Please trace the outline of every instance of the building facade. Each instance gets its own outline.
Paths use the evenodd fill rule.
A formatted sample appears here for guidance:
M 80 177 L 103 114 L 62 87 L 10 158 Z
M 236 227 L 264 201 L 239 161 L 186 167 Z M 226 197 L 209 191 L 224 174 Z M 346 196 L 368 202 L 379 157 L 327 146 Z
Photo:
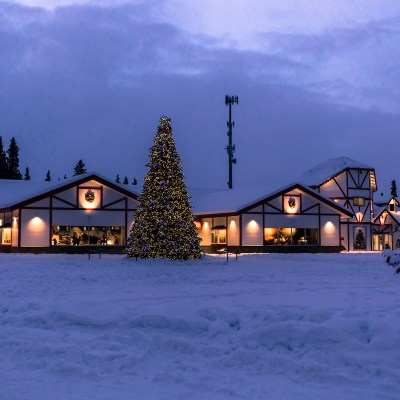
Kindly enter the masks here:
M 382 199 L 376 196 L 377 187 L 374 168 L 342 156 L 322 163 L 304 174 L 300 181 L 283 187 L 269 187 L 223 190 L 188 190 L 192 197 L 193 210 L 201 244 L 206 251 L 214 251 L 227 247 L 233 250 L 253 252 L 274 252 L 299 251 L 304 252 L 333 251 L 368 251 L 400 247 L 400 207 L 397 198 Z M 138 195 L 132 186 L 117 184 L 97 174 L 86 174 L 54 185 L 48 182 L 34 184 L 28 181 L 0 181 L 0 242 L 2 249 L 57 248 L 73 249 L 91 246 L 125 247 L 138 203 Z
M 102 246 L 124 246 L 133 220 L 133 215 L 137 205 L 137 194 L 96 174 L 89 174 L 68 180 L 58 185 L 48 185 L 43 183 L 38 186 L 26 181 L 3 181 L 2 194 L 7 193 L 3 190 L 7 187 L 8 199 L 3 195 L 2 204 L 0 208 L 0 219 L 1 245 L 17 248 L 89 246 L 93 245 Z

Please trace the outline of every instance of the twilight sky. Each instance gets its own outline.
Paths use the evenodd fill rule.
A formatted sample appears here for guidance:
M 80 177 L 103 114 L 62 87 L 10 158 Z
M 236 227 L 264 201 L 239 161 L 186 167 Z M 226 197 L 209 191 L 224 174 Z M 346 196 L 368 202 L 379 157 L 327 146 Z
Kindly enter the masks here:
M 11 2 L 0 1 L 0 133 L 6 148 L 14 135 L 20 147 L 21 173 L 28 165 L 33 179 L 43 180 L 49 168 L 54 181 L 65 173 L 70 177 L 76 161 L 83 159 L 89 171 L 95 171 L 114 179 L 116 175 L 142 178 L 160 115 L 171 116 L 175 139 L 189 186 L 227 188 L 226 122 L 228 110 L 224 103 L 224 94 L 239 95 L 239 105 L 234 107 L 234 140 L 238 162 L 234 169 L 234 187 L 280 182 L 284 185 L 299 178 L 304 171 L 329 158 L 347 156 L 376 167 L 379 191 L 388 191 L 391 179 L 400 179 L 399 153 L 400 111 L 400 2 L 396 0 L 193 0 L 47 0 L 23 0 Z

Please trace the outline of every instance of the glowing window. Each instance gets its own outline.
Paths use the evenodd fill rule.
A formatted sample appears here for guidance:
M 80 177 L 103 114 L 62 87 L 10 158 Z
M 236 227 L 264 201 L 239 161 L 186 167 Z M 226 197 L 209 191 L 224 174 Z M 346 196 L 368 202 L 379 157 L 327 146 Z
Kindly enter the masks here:
M 361 197 L 354 197 L 353 200 L 353 204 L 356 206 L 364 206 L 365 202 L 365 199 Z
M 214 244 L 226 244 L 226 227 L 221 225 L 222 226 L 216 226 L 212 228 L 211 233 L 211 243 Z

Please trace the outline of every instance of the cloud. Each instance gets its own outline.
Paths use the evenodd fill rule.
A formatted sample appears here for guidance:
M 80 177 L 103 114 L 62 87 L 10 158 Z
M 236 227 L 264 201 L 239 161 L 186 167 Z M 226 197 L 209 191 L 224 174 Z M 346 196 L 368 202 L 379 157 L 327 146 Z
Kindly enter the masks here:
M 0 66 L 0 132 L 5 144 L 10 136 L 15 136 L 21 148 L 21 170 L 28 164 L 34 177 L 41 179 L 49 168 L 53 177 L 70 175 L 77 160 L 83 158 L 88 168 L 110 176 L 142 177 L 159 118 L 163 113 L 171 116 L 178 149 L 181 154 L 189 183 L 198 186 L 210 185 L 224 187 L 227 179 L 226 130 L 227 107 L 223 104 L 225 94 L 239 94 L 239 105 L 234 107 L 234 142 L 237 146 L 238 163 L 234 170 L 234 183 L 242 185 L 294 180 L 305 170 L 330 157 L 345 155 L 373 164 L 390 167 L 391 155 L 384 158 L 371 145 L 383 137 L 390 143 L 397 135 L 398 114 L 388 115 L 385 111 L 400 103 L 394 89 L 385 94 L 378 86 L 397 78 L 396 62 L 381 63 L 368 55 L 379 54 L 386 57 L 396 50 L 397 34 L 394 25 L 379 21 L 350 28 L 330 29 L 317 33 L 257 33 L 257 40 L 269 42 L 268 51 L 231 45 L 210 32 L 191 31 L 168 19 L 167 3 L 152 2 L 96 6 L 84 4 L 47 9 L 0 2 L 0 47 L 2 55 Z M 367 81 L 371 76 L 378 80 L 379 85 Z M 365 59 L 362 66 L 357 62 L 359 55 Z M 380 109 L 370 109 L 378 104 Z

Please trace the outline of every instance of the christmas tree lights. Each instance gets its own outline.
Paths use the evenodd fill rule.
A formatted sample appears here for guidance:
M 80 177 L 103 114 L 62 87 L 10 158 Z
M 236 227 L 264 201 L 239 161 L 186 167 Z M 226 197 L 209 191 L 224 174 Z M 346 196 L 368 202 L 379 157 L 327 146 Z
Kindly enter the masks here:
M 147 165 L 149 169 L 144 179 L 144 184 L 142 192 L 139 198 L 139 204 L 135 214 L 134 221 L 128 241 L 127 257 L 144 258 L 167 258 L 173 260 L 200 259 L 201 255 L 200 241 L 198 237 L 191 206 L 184 179 L 180 157 L 177 152 L 172 134 L 171 121 L 169 117 L 162 117 L 152 146 L 149 153 L 150 161 Z

